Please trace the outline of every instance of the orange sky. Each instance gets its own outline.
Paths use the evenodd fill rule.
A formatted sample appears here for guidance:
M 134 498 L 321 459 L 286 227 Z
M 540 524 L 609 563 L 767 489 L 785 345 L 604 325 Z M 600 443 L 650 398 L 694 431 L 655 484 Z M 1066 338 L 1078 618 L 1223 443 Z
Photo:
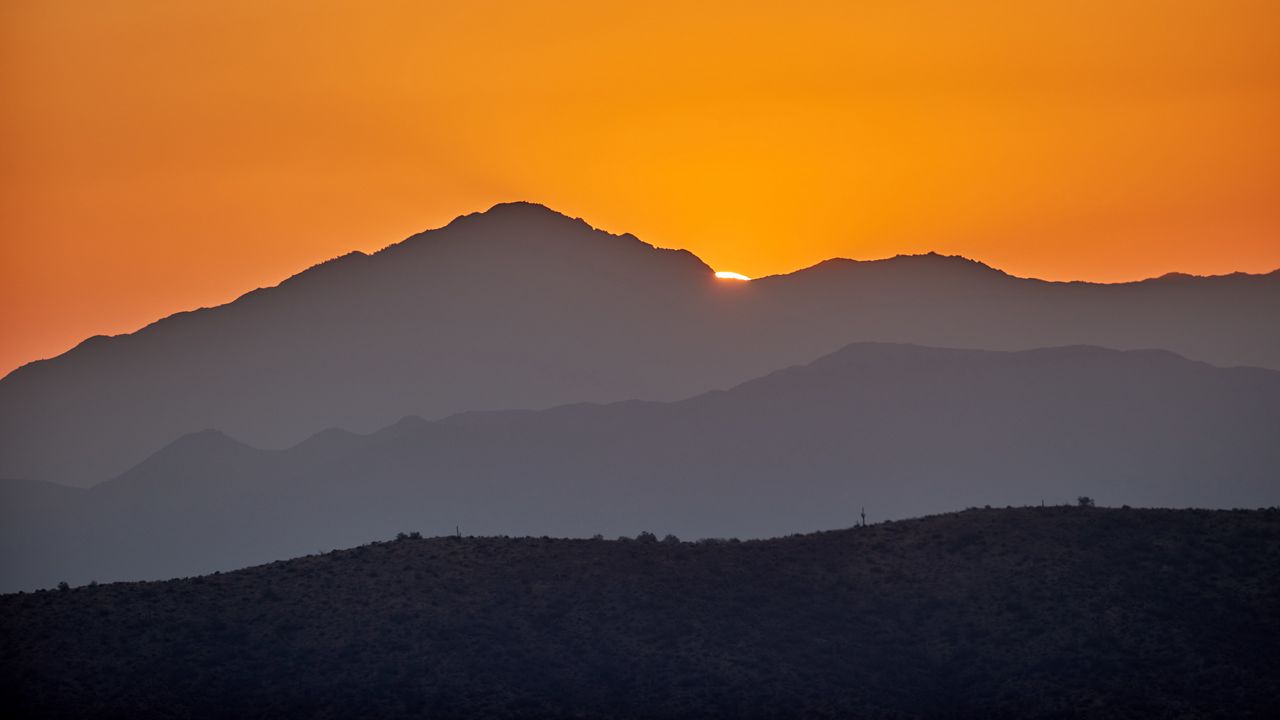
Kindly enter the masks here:
M 1058 279 L 1128 280 L 1176 270 L 1204 273 L 1280 268 L 1280 4 L 1272 0 L 1076 0 L 1072 2 L 893 0 L 849 2 L 418 2 L 43 0 L 0 6 L 0 371 L 61 352 L 90 334 L 127 332 L 172 311 L 219 303 L 350 249 L 372 250 L 499 201 L 527 198 L 659 245 L 690 248 L 715 267 L 756 276 L 795 269 L 832 256 L 865 258 L 931 250 L 974 257 L 1016 274 Z

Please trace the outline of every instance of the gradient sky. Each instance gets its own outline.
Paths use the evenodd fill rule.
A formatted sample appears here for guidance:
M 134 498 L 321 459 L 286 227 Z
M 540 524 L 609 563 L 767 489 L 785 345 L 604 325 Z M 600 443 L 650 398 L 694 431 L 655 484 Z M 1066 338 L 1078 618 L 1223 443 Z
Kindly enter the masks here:
M 341 2 L 114 0 L 4 2 L 0 14 L 0 371 L 61 352 L 91 334 L 127 332 L 173 311 L 219 303 L 351 249 L 372 250 L 502 200 L 529 199 L 662 246 L 690 248 L 716 268 L 756 276 L 793 270 L 833 256 L 868 258 L 931 250 L 974 257 L 1016 274 L 1055 279 L 1124 280 L 1178 270 L 1204 274 L 1280 268 L 1280 4 L 1272 0 L 1076 0 L 1072 2 L 893 0 L 862 2 Z

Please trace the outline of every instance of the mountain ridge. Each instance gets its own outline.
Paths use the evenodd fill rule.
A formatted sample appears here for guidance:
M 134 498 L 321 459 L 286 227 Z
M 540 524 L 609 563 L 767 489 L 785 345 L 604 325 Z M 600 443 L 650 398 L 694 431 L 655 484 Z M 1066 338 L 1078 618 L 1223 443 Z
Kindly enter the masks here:
M 372 252 L 354 250 L 316 263 L 286 277 L 275 284 L 251 289 L 224 303 L 181 310 L 155 320 L 134 330 L 115 334 L 98 334 L 90 336 L 58 355 L 31 360 L 9 371 L 0 382 L 29 367 L 45 364 L 104 341 L 120 339 L 146 332 L 169 321 L 191 315 L 220 309 L 266 292 L 286 287 L 291 283 L 385 254 L 394 254 L 398 248 L 429 239 L 432 233 L 447 229 L 462 221 L 472 222 L 494 213 L 517 209 L 534 214 L 544 213 L 614 239 L 634 241 L 653 250 L 690 256 L 710 273 L 715 271 L 690 250 L 679 248 L 664 248 L 646 242 L 627 232 L 616 234 L 591 225 L 585 219 L 564 214 L 540 203 L 519 200 L 498 203 L 487 210 L 464 214 L 439 227 L 421 231 Z M 1052 280 L 1012 274 L 974 258 L 928 251 L 923 253 L 905 253 L 882 258 L 862 259 L 834 257 L 794 270 L 752 278 L 752 282 L 771 282 L 830 269 L 861 269 L 883 265 L 900 264 L 916 260 L 944 260 L 986 271 L 1011 279 L 1056 285 L 1080 285 L 1098 287 L 1122 287 L 1169 281 L 1192 281 L 1234 279 L 1267 279 L 1280 278 L 1280 268 L 1264 273 L 1233 272 L 1203 275 L 1174 271 L 1146 278 L 1113 282 L 1102 282 L 1082 280 Z
M 541 206 L 518 203 L 476 213 L 369 254 L 348 254 L 221 306 L 176 314 L 132 334 L 88 340 L 71 352 L 21 368 L 0 379 L 0 474 L 84 486 L 116 476 L 183 433 L 214 427 L 257 447 L 286 448 L 329 426 L 364 434 L 410 414 L 436 419 L 471 410 L 543 409 L 567 403 L 632 399 L 670 401 L 733 385 L 786 366 L 807 362 L 858 340 L 1003 350 L 1081 344 L 1118 348 L 1161 348 L 1213 364 L 1280 368 L 1280 277 L 1149 281 L 1125 286 L 1025 281 L 971 260 L 933 254 L 880 261 L 831 261 L 813 269 L 745 282 L 721 281 L 691 252 L 660 249 L 631 236 L 612 234 Z
M 108 482 L 69 494 L 19 483 L 0 486 L 0 578 L 10 590 L 70 581 L 156 578 L 222 570 L 331 547 L 358 544 L 409 526 L 436 532 L 457 525 L 482 534 L 614 535 L 643 529 L 680 535 L 763 537 L 846 523 L 856 507 L 866 507 L 877 518 L 910 517 L 968 505 L 1060 502 L 1085 494 L 1116 505 L 1191 507 L 1253 507 L 1280 504 L 1273 468 L 1280 467 L 1280 370 L 1217 367 L 1164 352 L 1075 347 L 1009 352 L 858 343 L 819 360 L 682 400 L 571 404 L 543 410 L 469 412 L 435 421 L 409 416 L 365 436 L 331 429 L 285 449 L 255 449 L 215 431 L 189 435 Z
M 415 252 L 436 239 L 439 232 L 451 229 L 456 230 L 486 218 L 513 216 L 518 219 L 531 218 L 588 231 L 593 234 L 662 253 L 671 253 L 670 257 L 690 258 L 709 274 L 714 271 L 694 254 L 686 249 L 662 248 L 645 242 L 630 233 L 615 234 L 592 226 L 583 219 L 569 216 L 541 204 L 527 201 L 510 201 L 496 204 L 487 210 L 464 214 L 439 227 L 421 231 L 372 252 L 354 250 L 316 263 L 286 277 L 275 284 L 251 289 L 226 302 L 178 311 L 150 322 L 135 330 L 114 334 L 99 334 L 88 337 L 66 351 L 52 357 L 33 360 L 19 366 L 0 378 L 0 383 L 27 368 L 57 361 L 69 355 L 100 347 L 106 342 L 154 332 L 184 318 L 222 310 L 230 306 L 271 297 L 275 291 L 291 288 L 327 276 L 340 269 L 349 269 L 375 260 L 392 258 L 400 253 Z
M 336 427 L 324 429 L 284 448 L 266 448 L 253 445 L 213 428 L 186 433 L 142 461 L 139 466 L 173 451 L 196 447 L 204 449 L 247 450 L 278 454 L 294 452 L 315 445 L 325 445 L 353 440 L 385 437 L 404 432 L 414 432 L 440 425 L 470 425 L 497 419 L 518 419 L 600 409 L 662 406 L 662 402 L 638 400 L 615 400 L 617 401 L 568 403 L 538 410 L 524 409 L 464 411 L 433 420 L 419 415 L 407 415 L 386 426 L 362 433 Z M 1082 344 L 1000 353 L 1032 358 L 1043 357 L 1059 364 L 1071 363 L 1079 360 L 1112 357 L 1117 355 L 1156 360 L 1168 365 L 1192 366 L 1226 372 L 1260 372 L 1267 375 L 1276 374 L 1273 370 L 1243 366 L 1225 368 L 1183 357 L 1171 351 L 1157 349 L 1113 350 L 1099 346 Z M 909 343 L 888 343 L 862 340 L 806 364 L 789 366 L 743 382 L 723 390 L 711 390 L 685 400 L 690 402 L 723 394 L 734 390 L 773 382 L 809 368 L 838 367 L 850 360 L 859 360 L 859 352 L 868 349 L 894 351 L 901 349 L 962 356 L 974 352 L 966 349 L 932 347 Z M 57 487 L 69 487 L 50 482 Z M 115 477 L 101 484 L 111 483 Z

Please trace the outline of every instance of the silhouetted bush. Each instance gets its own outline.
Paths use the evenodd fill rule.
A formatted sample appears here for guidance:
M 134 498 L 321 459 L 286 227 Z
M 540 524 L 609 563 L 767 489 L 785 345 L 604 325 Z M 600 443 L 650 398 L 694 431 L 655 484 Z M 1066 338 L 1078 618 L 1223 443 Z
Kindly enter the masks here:
M 642 543 L 656 543 L 658 538 L 652 533 L 647 531 L 643 531 L 636 536 L 635 541 Z

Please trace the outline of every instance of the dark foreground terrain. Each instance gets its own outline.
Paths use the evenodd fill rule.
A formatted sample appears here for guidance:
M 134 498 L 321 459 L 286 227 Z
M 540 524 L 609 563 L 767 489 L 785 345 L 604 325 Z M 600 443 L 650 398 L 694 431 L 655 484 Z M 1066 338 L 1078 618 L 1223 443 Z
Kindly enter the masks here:
M 1274 717 L 1280 706 L 1280 511 L 1178 511 L 1054 507 L 972 511 L 753 543 L 476 538 L 408 538 L 207 577 L 44 591 L 0 597 L 2 705 L 23 717 L 1092 717 Z

